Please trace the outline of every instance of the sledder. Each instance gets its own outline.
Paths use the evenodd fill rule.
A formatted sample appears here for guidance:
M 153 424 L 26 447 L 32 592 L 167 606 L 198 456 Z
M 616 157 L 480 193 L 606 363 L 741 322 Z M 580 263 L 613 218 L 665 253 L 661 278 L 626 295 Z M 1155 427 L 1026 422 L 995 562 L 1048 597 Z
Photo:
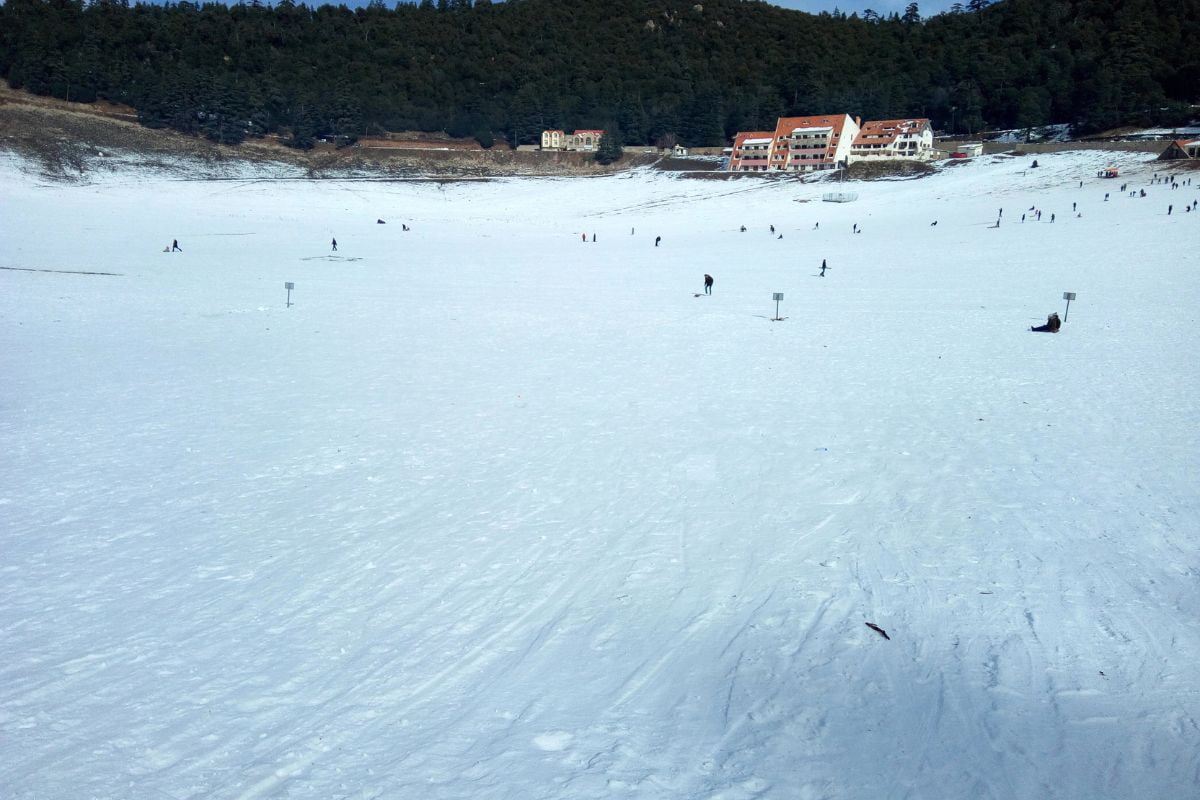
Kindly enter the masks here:
M 1055 311 L 1048 316 L 1047 323 L 1041 326 L 1031 327 L 1031 331 L 1036 332 L 1045 332 L 1058 333 L 1061 327 L 1061 320 Z

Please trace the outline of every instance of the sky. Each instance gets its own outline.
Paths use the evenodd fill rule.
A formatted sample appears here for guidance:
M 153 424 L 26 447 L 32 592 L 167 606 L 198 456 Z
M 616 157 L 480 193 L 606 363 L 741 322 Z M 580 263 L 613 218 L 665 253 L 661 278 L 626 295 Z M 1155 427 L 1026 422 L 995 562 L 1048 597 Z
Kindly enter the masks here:
M 466 180 L 298 179 L 300 168 L 220 160 L 172 161 L 79 146 L 68 181 L 0 152 L 0 703 L 0 796 L 5 799 L 288 800 L 678 800 L 1194 797 L 1200 766 L 1199 428 L 1200 272 L 1196 174 L 1143 153 L 1072 152 L 973 159 L 913 181 L 696 180 L 648 167 L 608 176 Z M 1054 310 L 1066 319 L 1059 334 L 1030 332 Z M 852 202 L 824 202 L 832 188 L 856 195 Z

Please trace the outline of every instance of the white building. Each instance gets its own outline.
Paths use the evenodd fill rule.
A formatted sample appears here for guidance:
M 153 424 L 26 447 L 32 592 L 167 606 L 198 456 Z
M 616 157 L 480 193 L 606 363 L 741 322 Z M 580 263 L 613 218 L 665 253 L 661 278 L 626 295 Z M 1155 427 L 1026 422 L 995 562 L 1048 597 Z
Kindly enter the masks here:
M 850 154 L 852 162 L 883 160 L 928 160 L 934 158 L 933 134 L 929 119 L 924 118 L 865 121 L 852 144 Z
M 600 139 L 604 135 L 604 130 L 590 129 L 577 130 L 571 135 L 559 130 L 550 129 L 542 132 L 542 150 L 593 151 L 598 149 Z

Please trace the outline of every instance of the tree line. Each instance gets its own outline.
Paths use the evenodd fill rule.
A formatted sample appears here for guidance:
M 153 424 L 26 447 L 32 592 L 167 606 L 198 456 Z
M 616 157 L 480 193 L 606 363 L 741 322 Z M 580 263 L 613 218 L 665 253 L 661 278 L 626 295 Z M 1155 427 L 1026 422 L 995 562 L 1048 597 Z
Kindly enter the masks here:
M 625 143 L 649 143 L 672 138 L 688 146 L 725 145 L 738 130 L 772 130 L 778 116 L 845 112 L 867 118 L 930 117 L 936 129 L 965 135 L 987 128 L 1027 128 L 1068 121 L 1083 133 L 1124 125 L 1179 124 L 1200 96 L 1200 0 L 975 0 L 926 19 L 912 2 L 903 14 L 806 14 L 750 0 L 613 0 L 573 3 L 562 0 L 422 0 L 388 7 L 378 0 L 365 8 L 281 2 L 130 4 L 125 0 L 7 0 L 0 8 L 0 73 L 13 87 L 75 101 L 107 100 L 133 106 L 144 126 L 166 127 L 233 144 L 249 136 L 277 134 L 294 147 L 309 147 L 320 137 L 348 143 L 363 135 L 400 130 L 438 131 L 477 138 L 486 148 L 501 138 L 514 145 L 538 142 L 543 129 L 603 128 Z

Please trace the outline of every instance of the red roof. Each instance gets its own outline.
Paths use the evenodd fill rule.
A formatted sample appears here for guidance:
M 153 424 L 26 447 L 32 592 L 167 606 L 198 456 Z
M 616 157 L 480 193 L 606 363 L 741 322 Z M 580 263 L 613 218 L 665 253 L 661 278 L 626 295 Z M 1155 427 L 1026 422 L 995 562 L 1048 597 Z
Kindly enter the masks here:
M 837 114 L 833 115 L 822 115 L 802 117 L 782 117 L 778 119 L 774 136 L 779 137 L 786 136 L 796 129 L 817 128 L 833 128 L 833 136 L 840 136 L 844 123 L 849 117 L 844 114 Z
M 909 119 L 878 120 L 864 122 L 853 144 L 889 144 L 895 141 L 899 135 L 907 133 L 919 133 L 929 126 L 929 119 L 925 118 Z

